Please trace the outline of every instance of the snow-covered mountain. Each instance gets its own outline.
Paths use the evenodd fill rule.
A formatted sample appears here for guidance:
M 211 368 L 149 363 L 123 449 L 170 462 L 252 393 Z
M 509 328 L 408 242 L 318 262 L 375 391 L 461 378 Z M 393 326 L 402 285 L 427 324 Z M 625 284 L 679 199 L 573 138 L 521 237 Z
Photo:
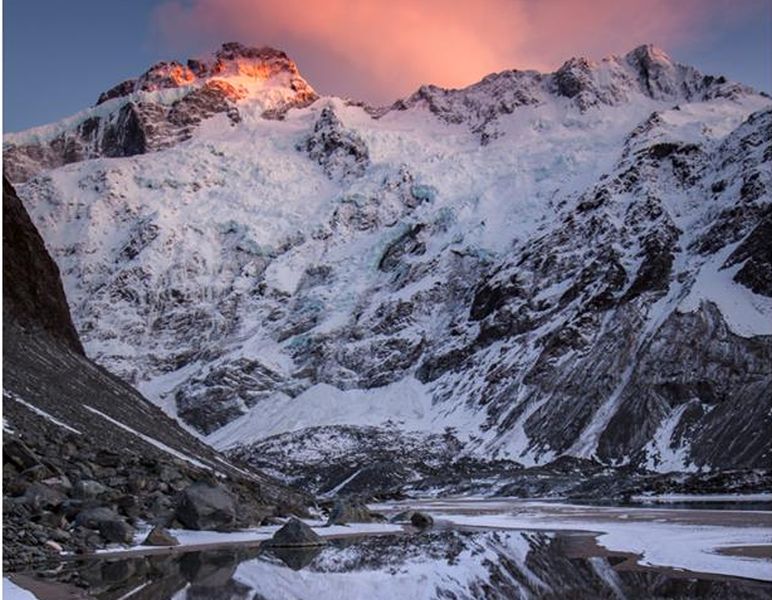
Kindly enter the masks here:
M 338 98 L 318 98 L 283 52 L 226 44 L 211 60 L 158 64 L 142 76 L 102 94 L 99 105 L 56 124 L 5 137 L 5 163 L 60 269 L 85 351 L 222 449 L 229 449 L 289 479 L 323 460 L 333 474 L 317 477 L 317 490 L 330 490 L 335 479 L 352 486 L 371 456 L 393 465 L 411 454 L 403 479 L 447 461 L 504 459 L 532 466 L 566 455 L 665 471 L 772 466 L 772 213 L 772 99 L 744 86 L 678 64 L 652 45 L 600 62 L 572 58 L 553 74 L 505 70 L 459 91 L 426 86 L 388 108 L 378 109 Z

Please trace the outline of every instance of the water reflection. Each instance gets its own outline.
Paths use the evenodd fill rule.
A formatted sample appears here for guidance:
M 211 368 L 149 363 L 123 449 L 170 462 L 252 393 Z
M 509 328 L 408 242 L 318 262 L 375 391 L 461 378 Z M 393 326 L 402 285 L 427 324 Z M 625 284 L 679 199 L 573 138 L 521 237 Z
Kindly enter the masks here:
M 637 568 L 628 556 L 607 553 L 595 547 L 586 535 L 507 531 L 468 532 L 449 530 L 415 535 L 383 536 L 332 541 L 326 546 L 303 550 L 232 547 L 223 549 L 112 560 L 74 561 L 47 574 L 48 578 L 87 585 L 92 596 L 99 600 L 204 600 L 320 599 L 441 598 L 577 598 L 770 598 L 772 585 L 742 580 L 682 574 Z

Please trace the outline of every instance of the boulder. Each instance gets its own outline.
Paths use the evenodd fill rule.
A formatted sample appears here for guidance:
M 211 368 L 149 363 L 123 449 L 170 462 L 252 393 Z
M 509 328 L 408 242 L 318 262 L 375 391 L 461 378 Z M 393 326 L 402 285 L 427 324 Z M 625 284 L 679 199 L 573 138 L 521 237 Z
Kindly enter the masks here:
M 416 511 L 412 515 L 410 519 L 411 524 L 416 527 L 420 529 L 425 529 L 431 527 L 433 524 L 433 519 L 430 515 Z
M 174 546 L 179 545 L 178 539 L 172 535 L 165 529 L 159 526 L 155 526 L 150 532 L 144 540 L 143 545 L 154 546 Z
M 95 459 L 96 464 L 102 467 L 114 468 L 119 466 L 121 463 L 121 457 L 120 453 L 109 450 L 102 449 L 97 452 Z
M 69 494 L 72 491 L 73 487 L 70 481 L 70 479 L 64 474 L 52 477 L 45 479 L 40 483 L 42 483 L 65 494 Z
M 269 546 L 276 547 L 297 547 L 316 546 L 323 545 L 324 541 L 307 525 L 293 516 L 286 524 L 277 531 L 268 543 Z
M 197 482 L 184 489 L 179 495 L 175 512 L 175 516 L 184 527 L 196 530 L 229 530 L 233 529 L 236 517 L 236 509 L 234 499 L 221 487 L 202 482 Z
M 21 440 L 14 438 L 10 438 L 3 442 L 3 463 L 11 463 L 20 471 L 28 469 L 40 463 L 35 455 Z
M 65 501 L 66 497 L 63 493 L 42 483 L 36 482 L 30 485 L 26 490 L 24 494 L 25 503 L 26 503 L 38 509 L 49 508 L 57 508 Z
M 119 516 L 112 510 L 106 507 L 99 507 L 95 508 L 91 508 L 80 511 L 75 518 L 74 522 L 76 527 L 83 527 L 91 529 L 98 529 L 100 523 L 107 521 L 112 521 L 121 520 Z
M 73 490 L 73 495 L 78 498 L 94 498 L 107 491 L 107 488 L 99 482 L 92 480 L 81 480 L 75 483 Z
M 365 505 L 359 502 L 344 500 L 336 500 L 331 511 L 326 526 L 358 522 L 361 523 L 369 523 L 377 520 Z
M 120 518 L 115 519 L 100 521 L 98 525 L 99 532 L 106 541 L 110 543 L 131 544 L 134 536 L 134 528 Z
M 407 510 L 399 513 L 395 515 L 390 518 L 390 522 L 395 523 L 405 523 L 411 521 L 412 517 L 416 512 L 412 510 Z

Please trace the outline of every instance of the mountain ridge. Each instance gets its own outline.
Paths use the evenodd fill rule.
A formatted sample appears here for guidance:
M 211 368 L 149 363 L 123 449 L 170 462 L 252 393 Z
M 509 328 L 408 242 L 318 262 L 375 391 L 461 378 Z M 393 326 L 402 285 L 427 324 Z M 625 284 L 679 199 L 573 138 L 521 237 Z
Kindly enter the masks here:
M 159 153 L 87 160 L 41 173 L 20 188 L 60 267 L 88 352 L 215 443 L 282 478 L 321 487 L 301 474 L 321 453 L 335 461 L 318 473 L 328 490 L 366 466 L 332 452 L 338 443 L 360 458 L 366 448 L 393 466 L 401 443 L 435 462 L 388 468 L 391 486 L 412 485 L 443 464 L 465 469 L 463 461 L 507 461 L 537 467 L 562 458 L 658 472 L 770 468 L 770 339 L 769 248 L 763 238 L 769 216 L 772 107 L 768 97 L 719 77 L 704 76 L 648 45 L 604 62 L 569 60 L 554 74 L 507 71 L 458 91 L 426 87 L 390 110 L 376 112 L 342 99 L 323 98 L 270 120 L 240 109 L 238 120 L 216 111 Z

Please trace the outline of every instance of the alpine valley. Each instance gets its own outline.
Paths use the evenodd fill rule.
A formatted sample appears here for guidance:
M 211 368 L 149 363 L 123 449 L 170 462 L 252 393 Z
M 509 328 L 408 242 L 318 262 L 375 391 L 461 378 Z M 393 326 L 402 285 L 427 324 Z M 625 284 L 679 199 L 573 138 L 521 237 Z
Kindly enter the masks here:
M 772 468 L 772 98 L 745 86 L 677 63 L 656 47 L 646 46 L 596 62 L 574 57 L 553 73 L 513 70 L 495 73 L 462 90 L 427 85 L 386 108 L 316 93 L 283 51 L 226 43 L 210 58 L 156 64 L 145 73 L 102 93 L 94 106 L 54 124 L 4 136 L 4 168 L 57 266 L 85 356 L 132 386 L 186 429 L 175 430 L 179 443 L 214 461 L 217 456 L 271 475 L 275 491 L 286 483 L 316 497 L 351 495 L 385 498 L 467 493 L 529 497 L 621 498 L 645 492 L 769 491 Z M 24 400 L 26 383 L 8 392 Z

